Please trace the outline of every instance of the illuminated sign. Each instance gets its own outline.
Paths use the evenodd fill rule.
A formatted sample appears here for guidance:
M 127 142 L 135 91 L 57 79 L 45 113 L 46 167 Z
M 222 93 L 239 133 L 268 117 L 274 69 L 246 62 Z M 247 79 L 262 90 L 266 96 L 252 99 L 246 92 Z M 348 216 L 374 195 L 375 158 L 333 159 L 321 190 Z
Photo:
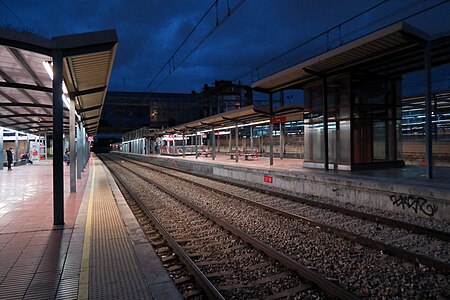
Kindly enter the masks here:
M 271 176 L 265 175 L 264 176 L 264 182 L 267 183 L 272 183 L 273 182 L 273 178 Z
M 275 118 L 271 118 L 270 123 L 274 124 L 281 123 L 285 123 L 286 121 L 286 117 L 273 117 Z

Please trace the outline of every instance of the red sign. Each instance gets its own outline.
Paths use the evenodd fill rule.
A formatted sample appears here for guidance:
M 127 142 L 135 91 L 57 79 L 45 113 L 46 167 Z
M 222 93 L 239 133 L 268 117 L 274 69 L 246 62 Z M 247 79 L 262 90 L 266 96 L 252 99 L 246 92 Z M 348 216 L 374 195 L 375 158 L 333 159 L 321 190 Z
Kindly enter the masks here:
M 88 141 L 90 142 L 93 142 L 94 140 L 94 138 L 92 137 L 88 137 Z
M 270 123 L 274 124 L 281 123 L 285 123 L 286 121 L 286 117 L 273 117 L 275 118 L 271 118 Z
M 268 183 L 272 183 L 273 182 L 273 178 L 270 176 L 264 175 L 264 182 Z
M 214 135 L 217 136 L 219 135 L 219 132 L 214 132 Z

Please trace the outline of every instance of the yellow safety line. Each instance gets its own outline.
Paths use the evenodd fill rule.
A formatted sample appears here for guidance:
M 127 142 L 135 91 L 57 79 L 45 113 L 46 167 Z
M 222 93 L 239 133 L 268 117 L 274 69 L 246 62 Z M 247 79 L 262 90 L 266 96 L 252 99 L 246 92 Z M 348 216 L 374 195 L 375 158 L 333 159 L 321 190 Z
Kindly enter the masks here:
M 90 249 L 91 233 L 92 223 L 93 201 L 94 190 L 95 174 L 95 164 L 93 164 L 91 184 L 90 195 L 89 194 L 87 216 L 85 228 L 85 234 L 83 246 L 83 251 L 82 255 L 81 268 L 79 278 L 79 284 L 78 295 L 77 299 L 88 299 L 89 295 L 89 269 Z

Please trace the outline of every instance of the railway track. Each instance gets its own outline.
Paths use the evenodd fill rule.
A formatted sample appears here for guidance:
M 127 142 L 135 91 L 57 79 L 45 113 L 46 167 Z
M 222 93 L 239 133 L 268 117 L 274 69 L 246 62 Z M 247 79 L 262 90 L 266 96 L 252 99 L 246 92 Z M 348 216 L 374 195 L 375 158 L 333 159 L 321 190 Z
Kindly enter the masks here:
M 317 270 L 327 278 L 338 283 L 347 289 L 355 292 L 358 296 L 370 298 L 387 297 L 407 297 L 419 295 L 423 298 L 433 298 L 443 295 L 448 297 L 446 290 L 449 284 L 448 274 L 430 269 L 417 262 L 411 263 L 396 259 L 382 251 L 376 251 L 368 249 L 364 246 L 357 246 L 350 237 L 351 242 L 340 239 L 309 224 L 285 216 L 242 201 L 235 196 L 225 196 L 211 190 L 212 183 L 208 183 L 208 187 L 202 187 L 193 185 L 176 178 L 150 170 L 145 166 L 137 166 L 122 159 L 120 165 L 126 165 L 139 175 L 166 185 L 173 192 L 179 195 L 183 195 L 192 202 L 240 228 L 250 235 L 263 241 L 276 249 L 281 251 L 294 260 L 308 266 L 309 269 Z M 249 196 L 249 190 L 241 191 L 240 195 Z M 414 287 L 421 289 L 404 289 L 404 285 Z
M 207 174 L 197 174 L 189 172 L 173 167 L 163 167 L 143 161 L 139 161 L 155 167 L 159 167 L 159 170 L 165 171 L 167 174 L 171 174 L 169 170 L 175 171 L 179 174 L 185 174 L 198 177 L 204 179 L 209 179 L 215 182 L 219 182 L 249 190 L 285 199 L 319 208 L 325 209 L 341 213 L 345 215 L 353 216 L 388 226 L 402 228 L 409 231 L 420 234 L 424 234 L 450 243 L 450 225 L 448 224 L 433 223 L 431 219 L 421 219 L 421 223 L 426 221 L 430 223 L 426 226 L 422 224 L 417 224 L 414 222 L 416 218 L 404 215 L 397 215 L 395 214 L 391 217 L 387 217 L 381 214 L 386 214 L 386 211 L 377 211 L 373 213 L 369 213 L 336 205 L 334 200 L 333 204 L 310 199 L 293 194 L 289 194 L 287 191 L 281 192 L 265 187 L 260 187 L 256 184 L 252 185 L 247 184 L 240 181 L 215 177 Z M 133 159 L 131 160 L 123 156 L 115 156 L 121 159 L 136 162 L 139 160 Z M 407 221 L 396 219 L 396 216 L 409 219 Z M 433 228 L 437 225 L 441 225 L 441 229 Z
M 182 197 L 171 192 L 169 188 L 160 185 L 130 169 L 108 160 L 102 157 L 120 185 L 137 204 L 131 206 L 139 206 L 138 219 L 142 219 L 142 212 L 148 217 L 158 231 L 158 235 L 153 228 L 148 231 L 157 241 L 161 236 L 184 264 L 191 275 L 174 275 L 176 283 L 187 283 L 191 288 L 184 288 L 183 294 L 187 297 L 200 295 L 190 282 L 190 277 L 194 276 L 198 286 L 201 286 L 208 298 L 220 299 L 247 298 L 260 298 L 275 299 L 287 297 L 301 299 L 306 298 L 321 299 L 329 297 L 323 291 L 334 297 L 345 299 L 358 299 L 356 296 L 339 286 L 334 282 L 327 279 L 239 229 Z M 178 266 L 169 266 L 169 270 L 177 270 Z M 129 182 L 133 182 L 134 187 L 129 187 Z M 165 246 L 161 240 L 158 244 Z
M 191 184 L 205 188 L 228 197 L 232 197 L 291 219 L 299 220 L 310 225 L 370 247 L 396 256 L 414 263 L 418 262 L 428 267 L 436 269 L 446 273 L 450 273 L 450 233 L 386 218 L 382 218 L 364 213 L 339 208 L 333 209 L 313 206 L 309 203 L 302 203 L 298 201 L 291 201 L 277 194 L 273 195 L 260 191 L 251 191 L 247 188 L 232 185 L 212 179 L 202 177 L 175 170 L 130 160 L 125 161 L 146 167 Z

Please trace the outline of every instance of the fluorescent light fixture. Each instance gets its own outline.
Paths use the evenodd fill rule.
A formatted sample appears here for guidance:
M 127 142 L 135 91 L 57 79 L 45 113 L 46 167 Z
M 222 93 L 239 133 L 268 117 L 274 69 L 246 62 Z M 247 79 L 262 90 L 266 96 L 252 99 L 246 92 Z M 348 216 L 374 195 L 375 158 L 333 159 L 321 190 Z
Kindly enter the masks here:
M 70 110 L 70 98 L 66 95 L 68 95 L 68 90 L 66 86 L 64 80 L 62 83 L 62 92 L 63 90 L 62 100 L 65 106 Z M 44 61 L 43 64 L 50 78 L 53 80 L 53 65 L 51 61 Z M 81 118 L 75 110 L 75 114 L 79 122 L 81 119 Z
M 46 70 L 50 78 L 53 80 L 53 69 L 52 62 L 50 61 L 44 61 L 43 63 L 44 67 Z
M 270 122 L 270 120 L 263 120 L 265 121 L 260 121 L 247 124 L 239 124 L 238 126 L 239 128 L 247 126 L 252 126 L 257 125 L 266 124 Z M 237 126 L 233 125 L 231 126 L 216 128 L 215 127 L 214 131 L 221 131 L 229 129 L 232 129 L 236 127 Z M 207 130 L 198 131 L 198 133 L 204 133 L 213 131 L 211 129 L 207 129 Z
M 20 134 L 27 135 L 31 138 L 37 138 L 39 137 L 33 134 L 27 133 L 20 131 L 12 129 L 6 127 L 0 126 L 0 128 L 4 129 L 6 131 L 12 132 L 16 132 Z
M 63 81 L 62 85 L 62 89 L 64 94 L 68 94 L 68 91 L 64 81 Z
M 62 98 L 63 102 L 68 109 L 70 110 L 70 99 L 64 94 L 63 93 Z
M 53 65 L 51 61 L 44 61 L 43 63 L 44 67 L 46 70 L 50 78 L 53 80 L 54 73 L 53 72 Z M 63 80 L 62 86 L 63 94 L 68 94 L 68 91 L 64 81 Z

